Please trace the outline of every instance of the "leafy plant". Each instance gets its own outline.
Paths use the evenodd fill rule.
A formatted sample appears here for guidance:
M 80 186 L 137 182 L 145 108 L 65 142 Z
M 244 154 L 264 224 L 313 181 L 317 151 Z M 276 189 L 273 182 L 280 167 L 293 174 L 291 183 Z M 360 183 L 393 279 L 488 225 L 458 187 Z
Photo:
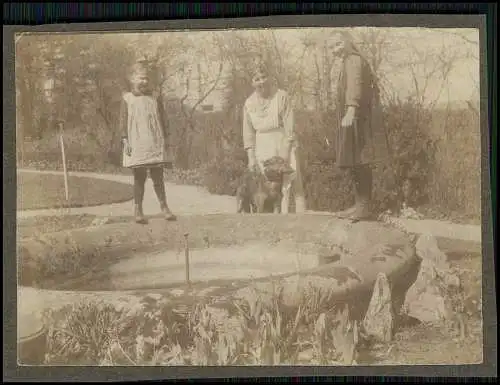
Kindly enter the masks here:
M 105 359 L 105 354 L 114 339 L 125 330 L 131 321 L 108 304 L 84 301 L 72 307 L 67 307 L 60 312 L 63 316 L 63 320 L 55 323 L 49 331 L 48 353 L 46 359 L 46 363 L 51 364 L 98 364 Z
M 210 193 L 234 196 L 240 180 L 243 175 L 246 168 L 246 154 L 241 151 L 236 150 L 232 151 L 221 151 L 217 157 L 212 161 L 208 163 L 204 172 L 204 184 Z

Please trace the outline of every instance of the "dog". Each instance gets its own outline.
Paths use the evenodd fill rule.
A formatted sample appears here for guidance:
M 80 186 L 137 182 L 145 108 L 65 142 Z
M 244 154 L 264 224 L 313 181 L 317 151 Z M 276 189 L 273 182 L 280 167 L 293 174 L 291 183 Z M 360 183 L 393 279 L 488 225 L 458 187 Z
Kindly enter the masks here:
M 237 203 L 237 213 L 281 213 L 281 209 L 283 178 L 284 174 L 292 173 L 293 169 L 287 164 L 283 158 L 277 156 L 263 162 L 264 172 L 254 171 L 247 171 L 243 176 L 236 193 Z

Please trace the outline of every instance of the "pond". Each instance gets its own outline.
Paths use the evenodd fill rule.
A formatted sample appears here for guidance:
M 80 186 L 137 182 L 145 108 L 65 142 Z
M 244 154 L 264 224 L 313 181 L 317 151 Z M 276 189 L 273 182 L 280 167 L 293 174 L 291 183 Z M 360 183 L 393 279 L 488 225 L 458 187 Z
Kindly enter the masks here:
M 255 242 L 244 245 L 238 245 L 223 247 L 189 248 L 189 282 L 193 283 L 225 280 L 229 281 L 250 280 L 301 272 L 318 267 L 318 256 L 312 251 L 304 251 L 290 247 L 281 243 L 273 245 L 262 242 Z M 97 290 L 103 291 L 110 290 L 118 290 L 123 291 L 176 286 L 186 283 L 186 259 L 184 250 L 161 250 L 150 253 L 139 253 L 120 259 L 101 271 L 88 273 L 83 277 L 64 282 L 59 288 L 82 291 Z

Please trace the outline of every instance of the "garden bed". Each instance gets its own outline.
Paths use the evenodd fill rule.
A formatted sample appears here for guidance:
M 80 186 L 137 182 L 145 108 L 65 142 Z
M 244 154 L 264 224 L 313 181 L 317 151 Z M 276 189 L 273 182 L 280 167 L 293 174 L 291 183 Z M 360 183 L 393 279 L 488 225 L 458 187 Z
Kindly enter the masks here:
M 292 312 L 283 305 L 282 298 L 277 290 L 271 306 L 261 301 L 257 296 L 236 302 L 231 316 L 225 310 L 205 304 L 198 306 L 186 306 L 184 312 L 173 311 L 172 302 L 158 294 L 143 295 L 141 299 L 131 303 L 124 299 L 115 305 L 96 300 L 66 306 L 57 312 L 48 312 L 46 321 L 50 326 L 46 364 L 129 365 L 252 365 L 279 364 L 310 365 L 333 365 L 341 363 L 331 334 L 326 338 L 321 333 L 324 327 L 333 328 L 335 309 L 330 309 L 325 318 L 311 306 L 305 310 Z M 461 339 L 456 328 L 446 323 L 423 324 L 419 323 L 399 324 L 392 342 L 375 345 L 360 341 L 357 363 L 363 365 L 426 365 L 441 364 L 450 365 L 476 364 L 482 362 L 482 319 L 480 307 L 481 299 L 481 257 L 476 255 L 464 255 L 459 259 L 455 259 L 452 264 L 461 270 L 468 279 L 464 281 L 464 289 L 470 299 L 466 307 L 467 317 L 465 338 Z M 267 319 L 273 322 L 258 324 L 257 319 Z M 271 358 L 268 352 L 276 352 L 276 358 Z M 178 300 L 182 301 L 182 295 L 178 293 Z
M 377 271 L 387 272 L 397 297 L 404 298 L 404 293 L 411 284 L 418 267 L 413 248 L 403 233 L 379 223 L 360 223 L 347 226 L 344 222 L 323 216 L 225 215 L 207 215 L 181 218 L 174 224 L 155 218 L 148 226 L 120 223 L 45 234 L 38 237 L 21 239 L 19 243 L 20 281 L 22 285 L 42 288 L 38 302 L 54 309 L 55 319 L 50 323 L 56 326 L 49 340 L 56 344 L 66 339 L 68 333 L 88 339 L 89 328 L 104 327 L 115 336 L 99 334 L 100 340 L 72 346 L 84 355 L 77 359 L 68 351 L 64 356 L 69 360 L 90 360 L 95 363 L 132 363 L 173 361 L 171 348 L 189 357 L 182 362 L 190 364 L 269 363 L 295 363 L 300 361 L 299 353 L 312 347 L 302 340 L 312 325 L 334 322 L 339 317 L 346 317 L 345 322 L 362 319 L 370 297 Z M 309 265 L 303 270 L 280 274 L 271 279 L 265 275 L 254 279 L 220 278 L 212 277 L 208 280 L 194 278 L 190 286 L 177 282 L 158 282 L 124 291 L 102 286 L 100 292 L 95 292 L 95 284 L 85 288 L 85 282 L 112 282 L 112 266 L 118 262 L 129 263 L 133 257 L 146 263 L 148 256 L 160 251 L 177 250 L 181 258 L 186 232 L 192 249 L 219 248 L 228 250 L 257 241 L 271 250 L 279 244 L 289 251 L 289 260 L 282 258 L 282 262 L 295 268 L 293 250 L 298 250 L 310 259 L 323 253 L 338 254 L 336 261 L 314 267 Z M 144 355 L 130 357 L 132 346 L 139 350 L 136 337 L 141 335 L 153 342 L 170 346 L 162 350 L 163 358 L 154 358 L 156 346 Z M 319 353 L 318 362 L 339 360 L 332 347 Z M 237 322 L 240 334 L 230 337 L 219 328 Z M 251 343 L 240 333 L 266 333 Z M 222 357 L 216 352 L 206 353 L 206 349 L 226 350 Z M 234 255 L 234 263 L 245 269 L 244 264 Z M 56 330 L 72 328 L 64 337 Z M 159 324 L 167 328 L 154 337 Z M 100 275 L 97 281 L 87 280 L 94 274 Z M 115 355 L 122 350 L 126 353 L 120 359 Z M 165 331 L 179 326 L 179 331 Z M 126 326 L 128 322 L 135 322 L 135 326 Z M 83 299 L 88 302 L 74 306 Z M 261 323 L 262 316 L 270 322 Z M 126 318 L 132 314 L 136 321 Z M 140 325 L 147 329 L 135 330 Z M 53 363 L 62 358 L 53 357 Z M 90 335 L 98 336 L 94 330 Z

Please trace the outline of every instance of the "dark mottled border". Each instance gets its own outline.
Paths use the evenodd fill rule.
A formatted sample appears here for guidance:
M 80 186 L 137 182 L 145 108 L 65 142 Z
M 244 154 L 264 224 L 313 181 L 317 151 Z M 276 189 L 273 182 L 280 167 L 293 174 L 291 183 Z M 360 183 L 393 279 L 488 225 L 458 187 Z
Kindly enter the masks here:
M 390 375 L 419 376 L 483 376 L 496 377 L 497 351 L 496 309 L 490 177 L 488 114 L 494 112 L 488 102 L 492 97 L 491 93 L 496 90 L 496 85 L 487 84 L 487 68 L 491 77 L 496 66 L 492 63 L 497 51 L 492 52 L 496 35 L 493 30 L 496 26 L 496 15 L 489 15 L 493 20 L 488 20 L 484 15 L 378 14 L 352 15 L 337 15 L 278 16 L 229 19 L 198 19 L 146 22 L 89 23 L 49 25 L 33 27 L 13 26 L 4 27 L 4 109 L 4 144 L 3 148 L 4 170 L 3 174 L 4 192 L 4 251 L 4 347 L 6 359 L 4 359 L 4 379 L 23 380 L 77 381 L 83 379 L 96 381 L 131 380 L 178 378 L 309 376 L 386 376 Z M 331 368 L 309 367 L 230 367 L 218 368 L 196 367 L 156 368 L 140 368 L 28 367 L 16 367 L 16 312 L 15 287 L 16 283 L 15 234 L 16 203 L 15 190 L 16 181 L 15 140 L 14 34 L 21 31 L 56 32 L 75 32 L 80 31 L 101 33 L 105 31 L 184 29 L 242 28 L 328 26 L 352 26 L 356 25 L 387 26 L 473 27 L 481 29 L 481 115 L 482 144 L 483 254 L 484 363 L 480 365 L 442 366 L 411 366 Z

